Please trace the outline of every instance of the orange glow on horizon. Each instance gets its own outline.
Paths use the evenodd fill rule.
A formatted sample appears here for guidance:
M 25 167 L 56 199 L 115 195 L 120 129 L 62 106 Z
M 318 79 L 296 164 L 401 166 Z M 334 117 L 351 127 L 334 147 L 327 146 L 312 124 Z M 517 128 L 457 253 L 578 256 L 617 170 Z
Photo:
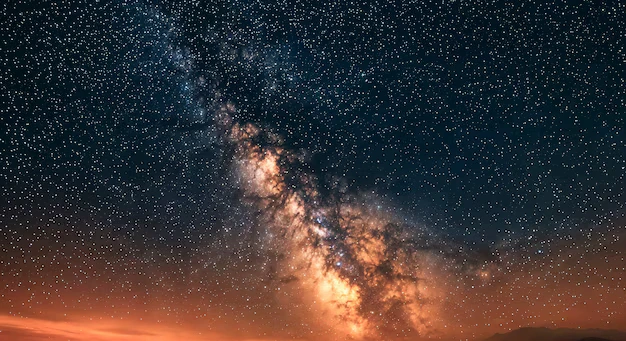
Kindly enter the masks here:
M 153 340 L 166 341 L 184 339 L 189 341 L 204 340 L 216 340 L 215 336 L 197 334 L 146 322 L 136 323 L 117 321 L 98 321 L 94 320 L 84 321 L 56 321 L 34 318 L 27 318 L 3 315 L 0 319 L 1 338 L 8 333 L 12 333 L 19 340 L 58 339 L 84 341 L 100 341 Z
M 238 337 L 209 332 L 203 332 L 198 329 L 193 329 L 186 326 L 177 326 L 141 321 L 130 322 L 115 320 L 55 321 L 37 318 L 29 318 L 4 315 L 0 315 L 0 340 L 28 341 L 43 340 L 50 340 L 59 341 L 63 340 L 82 341 L 178 341 L 182 340 L 189 341 L 258 341 L 281 340 L 274 337 L 270 339 Z

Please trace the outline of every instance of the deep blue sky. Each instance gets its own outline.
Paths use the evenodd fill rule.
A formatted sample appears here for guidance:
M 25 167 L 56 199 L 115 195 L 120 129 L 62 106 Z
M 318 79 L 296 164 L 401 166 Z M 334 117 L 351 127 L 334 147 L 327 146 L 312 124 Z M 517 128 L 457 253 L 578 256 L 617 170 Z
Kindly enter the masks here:
M 354 191 L 375 191 L 395 202 L 397 208 L 416 221 L 463 239 L 497 241 L 504 231 L 549 231 L 589 226 L 623 209 L 626 161 L 624 83 L 623 8 L 583 3 L 518 3 L 448 2 L 429 4 L 402 2 L 324 5 L 296 2 L 265 4 L 245 1 L 204 3 L 192 7 L 176 2 L 121 6 L 96 5 L 44 6 L 39 14 L 27 6 L 16 8 L 10 24 L 3 30 L 3 79 L 3 153 L 5 192 L 36 185 L 93 199 L 94 207 L 113 200 L 107 209 L 134 210 L 124 205 L 130 192 L 142 204 L 140 216 L 153 208 L 162 223 L 190 224 L 185 213 L 162 217 L 163 206 L 172 205 L 207 218 L 206 208 L 225 200 L 203 193 L 220 189 L 224 173 L 213 166 L 221 153 L 206 122 L 219 103 L 232 102 L 240 110 L 237 119 L 271 127 L 295 149 L 304 149 L 310 156 L 310 166 L 322 181 L 335 175 L 346 179 Z M 197 196 L 198 207 L 187 206 L 188 196 Z M 39 199 L 51 200 L 45 192 Z

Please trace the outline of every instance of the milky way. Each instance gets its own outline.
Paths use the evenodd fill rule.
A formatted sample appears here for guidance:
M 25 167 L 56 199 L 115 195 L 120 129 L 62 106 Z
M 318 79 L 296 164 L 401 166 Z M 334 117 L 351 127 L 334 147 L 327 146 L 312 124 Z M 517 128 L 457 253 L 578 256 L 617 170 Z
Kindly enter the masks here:
M 3 4 L 0 55 L 0 196 L 0 339 L 162 340 L 287 340 L 474 339 L 527 326 L 619 329 L 626 325 L 625 261 L 626 189 L 624 4 L 490 4 L 479 1 L 430 3 L 394 2 L 333 3 L 225 1 L 118 1 L 112 2 L 45 2 L 36 7 L 20 2 Z
M 292 304 L 294 300 L 302 300 L 306 314 L 332 317 L 328 319 L 310 321 L 312 325 L 326 326 L 343 336 L 359 338 L 366 336 L 385 336 L 387 332 L 424 335 L 432 333 L 432 320 L 438 318 L 437 305 L 431 303 L 437 295 L 436 283 L 444 280 L 437 278 L 434 267 L 439 266 L 437 256 L 421 250 L 429 246 L 432 236 L 420 236 L 409 231 L 378 208 L 372 207 L 367 203 L 338 197 L 325 206 L 315 186 L 315 180 L 308 178 L 306 174 L 289 174 L 290 166 L 298 157 L 279 147 L 262 148 L 252 142 L 260 134 L 259 129 L 251 125 L 241 127 L 237 125 L 232 128 L 231 138 L 237 144 L 236 171 L 242 175 L 240 181 L 245 199 L 250 200 L 260 209 L 260 224 L 268 227 L 260 232 L 263 246 L 276 254 L 275 272 L 269 273 L 286 293 L 285 303 Z M 296 299 L 301 291 L 306 295 Z

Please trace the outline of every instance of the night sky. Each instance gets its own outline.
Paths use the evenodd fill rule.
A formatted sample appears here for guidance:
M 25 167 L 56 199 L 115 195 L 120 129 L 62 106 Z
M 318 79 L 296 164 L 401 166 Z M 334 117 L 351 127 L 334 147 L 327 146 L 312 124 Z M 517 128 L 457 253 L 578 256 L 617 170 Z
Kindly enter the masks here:
M 626 6 L 623 2 L 364 1 L 318 3 L 314 1 L 125 1 L 7 1 L 0 8 L 0 339 L 16 340 L 364 340 L 475 339 L 527 326 L 624 329 L 626 324 Z

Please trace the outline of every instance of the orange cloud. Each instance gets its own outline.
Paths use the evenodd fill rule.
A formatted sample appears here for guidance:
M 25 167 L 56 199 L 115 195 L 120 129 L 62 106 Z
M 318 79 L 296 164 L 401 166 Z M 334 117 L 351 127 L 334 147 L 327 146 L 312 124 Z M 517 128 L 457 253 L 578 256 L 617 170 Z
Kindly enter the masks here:
M 181 327 L 177 328 L 148 323 L 132 323 L 120 321 L 103 321 L 99 320 L 79 321 L 54 321 L 42 319 L 17 317 L 4 315 L 0 317 L 0 339 L 5 340 L 28 341 L 43 340 L 102 341 L 116 341 L 145 340 L 166 341 L 183 339 L 187 341 L 197 341 L 202 340 L 207 341 L 231 339 L 223 336 L 214 335 L 186 330 Z

